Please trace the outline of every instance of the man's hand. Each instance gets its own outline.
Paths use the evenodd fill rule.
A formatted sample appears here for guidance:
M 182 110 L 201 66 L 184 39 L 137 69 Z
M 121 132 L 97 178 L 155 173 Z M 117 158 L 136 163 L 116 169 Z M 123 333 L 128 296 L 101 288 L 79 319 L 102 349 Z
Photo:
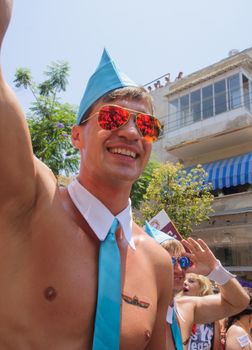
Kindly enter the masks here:
M 215 267 L 217 264 L 217 259 L 207 245 L 202 239 L 198 239 L 197 241 L 190 237 L 186 240 L 182 240 L 182 243 L 187 250 L 186 256 L 192 261 L 193 265 L 188 268 L 186 272 L 191 272 L 207 276 Z

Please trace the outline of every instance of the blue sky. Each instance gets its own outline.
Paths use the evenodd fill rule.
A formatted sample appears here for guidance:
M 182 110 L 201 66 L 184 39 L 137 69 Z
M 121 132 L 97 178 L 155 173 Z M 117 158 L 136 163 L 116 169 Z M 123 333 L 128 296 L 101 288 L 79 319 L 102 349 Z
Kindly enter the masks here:
M 78 105 L 87 81 L 97 66 L 104 46 L 106 47 L 123 72 L 140 84 L 145 84 L 169 72 L 173 81 L 180 70 L 186 75 L 216 62 L 228 56 L 228 52 L 232 49 L 237 49 L 241 51 L 252 46 L 251 24 L 252 0 L 246 0 L 129 0 L 125 1 L 115 0 L 39 0 L 15 0 L 13 16 L 4 44 L 1 59 L 6 80 L 12 85 L 15 70 L 19 67 L 27 67 L 31 69 L 35 81 L 40 82 L 43 78 L 43 72 L 52 61 L 63 60 L 68 62 L 71 68 L 68 87 L 66 93 L 62 95 L 62 101 Z M 17 96 L 26 111 L 32 98 L 29 93 L 15 89 Z

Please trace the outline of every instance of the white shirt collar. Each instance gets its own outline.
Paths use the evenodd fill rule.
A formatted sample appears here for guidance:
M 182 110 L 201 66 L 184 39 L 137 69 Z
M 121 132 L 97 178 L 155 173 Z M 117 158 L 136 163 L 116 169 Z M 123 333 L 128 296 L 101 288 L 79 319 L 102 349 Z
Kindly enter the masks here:
M 135 250 L 135 246 L 132 235 L 132 222 L 133 224 L 132 216 L 131 203 L 130 199 L 127 207 L 115 217 L 109 210 L 109 209 L 86 189 L 81 185 L 77 179 L 74 179 L 68 186 L 68 191 L 71 198 L 73 202 L 87 222 L 99 239 L 102 241 L 105 239 L 114 219 L 117 218 L 122 228 L 125 238 L 130 246 Z
M 172 324 L 173 318 L 173 313 L 174 307 L 168 306 L 167 314 L 166 317 L 166 321 L 168 324 Z

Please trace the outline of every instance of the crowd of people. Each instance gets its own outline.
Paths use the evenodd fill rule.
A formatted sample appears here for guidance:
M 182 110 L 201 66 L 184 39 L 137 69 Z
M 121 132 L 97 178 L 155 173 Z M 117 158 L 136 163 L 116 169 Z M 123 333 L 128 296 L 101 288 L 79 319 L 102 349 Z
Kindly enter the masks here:
M 173 350 L 219 350 L 224 349 L 229 350 L 233 349 L 229 345 L 230 340 L 227 340 L 229 335 L 226 331 L 226 323 L 232 315 L 239 314 L 240 304 L 242 300 L 250 300 L 247 291 L 240 285 L 235 276 L 231 274 L 223 267 L 203 240 L 199 239 L 196 241 L 190 238 L 181 242 L 146 224 L 146 231 L 169 253 L 172 258 L 173 268 L 173 301 L 168 308 L 167 319 L 167 333 L 169 341 L 168 349 Z M 247 339 L 247 348 L 243 349 L 250 350 L 248 344 L 251 344 L 250 332 L 243 336 Z M 239 342 L 234 349 L 239 349 Z M 218 291 L 215 289 L 218 285 Z M 244 313 L 244 309 L 240 312 Z
M 170 74 L 169 72 L 165 77 L 164 75 L 164 80 L 163 84 L 160 80 L 160 78 L 156 80 L 153 84 L 153 87 L 152 85 L 148 85 L 147 89 L 149 93 L 150 92 L 153 90 L 155 90 L 163 87 L 166 86 L 170 85 L 171 81 Z M 177 81 L 183 78 L 183 72 L 180 71 L 177 76 L 176 75 L 175 81 Z
M 250 314 L 249 297 L 236 278 L 223 267 L 203 240 L 189 238 L 180 242 L 149 226 L 146 232 L 133 221 L 130 197 L 131 187 L 143 171 L 150 157 L 153 142 L 157 140 L 162 130 L 162 124 L 154 115 L 153 103 L 149 93 L 120 71 L 105 49 L 99 65 L 90 78 L 84 91 L 76 121 L 72 131 L 72 144 L 80 152 L 80 168 L 77 177 L 65 188 L 59 188 L 53 173 L 33 153 L 29 132 L 23 111 L 0 71 L 0 150 L 1 154 L 0 209 L 0 270 L 1 274 L 0 321 L 0 349 L 73 350 L 209 350 L 218 337 L 214 322 L 231 317 L 226 335 L 226 350 L 250 349 Z M 12 0 L 0 0 L 0 49 L 12 14 Z M 194 277 L 201 274 L 218 284 L 219 293 L 208 293 L 201 285 L 202 278 Z
M 207 350 L 240 350 L 238 349 L 248 350 L 252 350 L 252 298 L 250 295 L 250 301 L 248 306 L 239 313 L 224 319 L 218 319 L 211 323 L 199 324 L 193 324 L 191 335 L 188 344 L 188 350 L 198 350 L 202 349 Z M 199 296 L 210 295 L 218 293 L 214 284 L 205 276 L 193 273 L 187 273 L 182 292 L 176 297 L 191 296 Z

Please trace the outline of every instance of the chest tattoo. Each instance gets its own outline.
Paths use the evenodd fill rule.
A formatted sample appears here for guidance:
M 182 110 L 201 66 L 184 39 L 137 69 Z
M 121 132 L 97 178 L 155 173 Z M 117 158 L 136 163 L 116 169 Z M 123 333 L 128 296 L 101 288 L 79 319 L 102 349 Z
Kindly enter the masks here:
M 145 308 L 145 309 L 149 307 L 150 303 L 146 302 L 142 300 L 139 300 L 139 298 L 137 296 L 131 297 L 124 294 L 122 294 L 122 298 L 125 302 L 134 306 L 140 307 L 141 308 Z

